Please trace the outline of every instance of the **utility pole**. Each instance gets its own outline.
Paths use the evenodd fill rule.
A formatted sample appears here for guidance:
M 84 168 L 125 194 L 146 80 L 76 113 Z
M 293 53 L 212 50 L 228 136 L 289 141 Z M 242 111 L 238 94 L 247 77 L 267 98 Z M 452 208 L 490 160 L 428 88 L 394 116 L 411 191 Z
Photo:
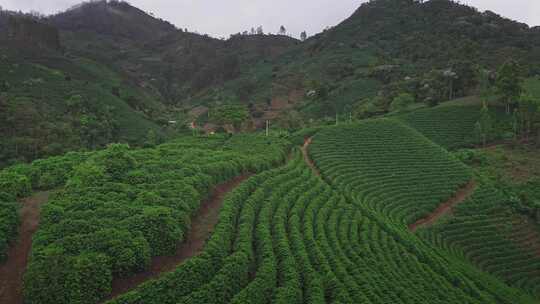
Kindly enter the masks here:
M 336 126 L 339 125 L 338 114 L 337 110 L 336 113 Z
M 269 135 L 269 120 L 266 120 L 266 137 L 270 136 Z

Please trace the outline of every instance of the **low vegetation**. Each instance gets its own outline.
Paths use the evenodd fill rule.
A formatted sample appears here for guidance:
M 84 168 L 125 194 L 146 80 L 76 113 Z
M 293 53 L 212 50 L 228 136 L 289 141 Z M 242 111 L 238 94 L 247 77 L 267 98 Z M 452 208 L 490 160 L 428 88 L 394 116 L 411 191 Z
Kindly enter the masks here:
M 25 275 L 25 295 L 28 303 L 95 303 L 109 294 L 113 277 L 125 277 L 145 269 L 153 256 L 172 254 L 190 228 L 190 219 L 213 186 L 245 173 L 267 169 L 283 161 L 286 147 L 286 142 L 245 134 L 239 138 L 197 139 L 167 143 L 152 149 L 130 149 L 125 145 L 112 145 L 103 151 L 92 153 L 85 161 L 74 167 L 62 190 L 44 205 L 40 230 L 33 239 L 31 260 Z
M 153 304 L 336 303 L 533 304 L 540 300 L 540 76 L 540 30 L 450 0 L 374 0 L 363 3 L 349 19 L 310 38 L 303 31 L 300 41 L 288 36 L 284 25 L 277 35 L 266 33 L 261 26 L 221 40 L 176 27 L 123 1 L 87 1 L 61 13 L 49 17 L 0 10 L 0 270 L 24 275 L 24 279 L 9 282 L 0 279 L 0 303 L 6 288 L 24 304 Z M 21 253 L 16 266 L 7 255 L 21 230 Z M 33 208 L 31 224 L 41 211 L 38 232 L 26 230 L 29 207 Z M 24 207 L 30 195 L 41 196 L 38 204 Z
M 149 303 L 324 303 L 338 301 L 342 303 L 393 303 L 429 301 L 433 303 L 512 303 L 517 300 L 527 302 L 527 296 L 504 286 L 496 280 L 475 271 L 469 266 L 441 258 L 416 239 L 408 237 L 372 217 L 369 211 L 353 204 L 315 175 L 297 153 L 286 166 L 254 176 L 228 195 L 220 215 L 220 222 L 202 254 L 177 268 L 177 270 L 113 300 L 108 304 Z M 438 288 L 431 288 L 435 280 Z
M 453 216 L 422 232 L 425 237 L 435 243 L 465 257 L 481 269 L 502 279 L 511 286 L 521 288 L 540 298 L 540 274 L 538 270 L 540 266 L 540 235 L 537 230 L 538 224 L 534 212 L 528 215 L 519 213 L 512 207 L 519 207 L 519 203 L 512 204 L 513 198 L 488 185 L 482 185 L 469 200 L 458 206 L 455 210 Z
M 470 170 L 442 148 L 434 144 L 417 132 L 398 122 L 382 119 L 325 129 L 316 135 L 311 150 L 311 155 L 324 176 L 333 183 L 340 185 L 346 192 L 357 200 L 390 218 L 404 224 L 411 224 L 432 212 L 442 203 L 451 197 L 461 187 L 465 186 L 472 178 Z

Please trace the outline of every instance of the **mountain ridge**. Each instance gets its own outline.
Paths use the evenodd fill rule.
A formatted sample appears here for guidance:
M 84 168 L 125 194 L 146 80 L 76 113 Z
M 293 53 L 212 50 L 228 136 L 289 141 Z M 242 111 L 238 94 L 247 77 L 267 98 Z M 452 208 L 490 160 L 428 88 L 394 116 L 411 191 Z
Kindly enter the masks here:
M 447 0 L 418 1 L 408 0 L 377 0 L 362 4 L 351 16 L 339 24 L 304 41 L 281 35 L 232 35 L 229 39 L 223 40 L 182 30 L 125 2 L 99 0 L 84 3 L 64 12 L 47 17 L 23 15 L 5 11 L 0 13 L 0 32 L 6 32 L 9 17 L 30 18 L 59 29 L 61 50 L 39 51 L 30 44 L 17 54 L 6 37 L 5 53 L 13 57 L 9 64 L 13 64 L 17 57 L 65 74 L 66 79 L 74 78 L 85 83 L 99 82 L 109 96 L 121 99 L 127 110 L 164 129 L 170 129 L 169 121 L 177 122 L 180 129 L 192 122 L 186 113 L 199 105 L 213 110 L 229 103 L 247 108 L 249 118 L 242 129 L 249 130 L 265 126 L 266 119 L 284 128 L 294 129 L 318 120 L 359 118 L 388 112 L 393 99 L 403 93 L 411 94 L 416 102 L 433 104 L 477 93 L 477 69 L 481 67 L 492 72 L 507 60 L 513 58 L 527 63 L 527 76 L 540 73 L 540 27 L 530 27 L 489 12 L 480 12 L 475 8 Z M 198 126 L 220 124 L 211 118 L 196 117 Z M 8 72 L 0 78 L 0 83 L 12 85 L 14 81 Z M 64 92 L 60 98 L 68 100 L 74 95 L 59 87 L 53 89 Z M 73 65 L 81 65 L 94 72 L 86 75 Z M 448 73 L 457 77 L 448 88 Z M 47 87 L 61 84 L 52 82 L 41 85 Z M 26 82 L 41 78 L 27 76 Z M 63 107 L 51 104 L 54 109 Z M 6 72 L 13 69 L 6 65 Z M 87 96 L 88 101 L 96 96 Z

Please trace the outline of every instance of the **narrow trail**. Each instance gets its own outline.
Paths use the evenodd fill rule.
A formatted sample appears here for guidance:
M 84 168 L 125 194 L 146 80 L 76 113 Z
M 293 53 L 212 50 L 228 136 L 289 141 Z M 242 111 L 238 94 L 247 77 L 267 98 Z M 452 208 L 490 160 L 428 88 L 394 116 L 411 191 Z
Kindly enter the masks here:
M 191 227 L 184 242 L 178 247 L 174 256 L 160 256 L 152 258 L 150 269 L 125 278 L 115 278 L 112 283 L 112 293 L 104 302 L 127 292 L 137 287 L 137 286 L 166 272 L 172 271 L 179 265 L 186 260 L 199 254 L 203 249 L 206 241 L 212 232 L 219 219 L 219 212 L 223 202 L 225 195 L 237 187 L 240 183 L 249 178 L 252 174 L 248 174 L 238 177 L 230 181 L 215 186 L 209 198 L 201 203 L 201 207 L 193 218 L 191 223 Z
M 464 201 L 473 194 L 476 188 L 476 182 L 472 179 L 468 184 L 456 192 L 454 196 L 444 203 L 439 206 L 438 208 L 425 218 L 419 220 L 408 227 L 410 231 L 414 232 L 421 226 L 428 226 L 434 224 L 438 219 L 447 214 L 451 213 L 454 207 Z
M 476 183 L 473 179 L 469 183 L 457 191 L 454 196 L 442 204 L 434 211 L 428 216 L 424 218 L 419 220 L 408 227 L 410 231 L 415 232 L 419 226 L 428 226 L 433 224 L 440 218 L 445 215 L 452 212 L 453 208 L 464 201 L 473 194 L 476 188 Z M 316 175 L 321 176 L 320 172 L 311 159 L 308 152 L 309 146 L 312 142 L 312 137 L 305 139 L 304 144 L 302 147 L 302 151 L 305 162 L 306 162 Z
M 49 192 L 39 192 L 30 197 L 20 200 L 21 207 L 20 214 L 21 224 L 19 228 L 19 234 L 17 239 L 8 250 L 8 257 L 5 263 L 0 265 L 0 303 L 19 304 L 23 304 L 23 276 L 28 262 L 28 258 L 32 244 L 32 236 L 38 229 L 40 218 L 41 205 L 47 201 L 49 197 Z
M 309 155 L 309 150 L 308 152 L 309 146 L 312 142 L 312 137 L 308 137 L 310 138 L 305 139 L 304 144 L 302 147 L 302 153 L 305 161 L 308 165 L 313 171 L 317 176 L 321 176 L 320 172 L 311 159 Z

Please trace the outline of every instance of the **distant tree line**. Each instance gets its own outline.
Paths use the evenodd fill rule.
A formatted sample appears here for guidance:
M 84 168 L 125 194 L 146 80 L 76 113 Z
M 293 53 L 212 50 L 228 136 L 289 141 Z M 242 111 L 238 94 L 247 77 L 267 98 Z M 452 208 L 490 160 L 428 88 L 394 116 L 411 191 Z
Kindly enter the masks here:
M 231 34 L 231 38 L 233 38 L 239 36 L 248 36 L 261 35 L 265 35 L 265 32 L 262 25 L 261 26 L 253 27 L 249 30 L 245 30 L 245 31 L 234 34 Z M 288 34 L 286 27 L 282 24 L 277 32 L 277 35 L 284 36 L 288 36 L 289 32 Z M 306 31 L 302 31 L 300 35 L 300 40 L 303 41 L 307 40 L 308 36 Z M 267 34 L 271 35 L 271 32 Z

